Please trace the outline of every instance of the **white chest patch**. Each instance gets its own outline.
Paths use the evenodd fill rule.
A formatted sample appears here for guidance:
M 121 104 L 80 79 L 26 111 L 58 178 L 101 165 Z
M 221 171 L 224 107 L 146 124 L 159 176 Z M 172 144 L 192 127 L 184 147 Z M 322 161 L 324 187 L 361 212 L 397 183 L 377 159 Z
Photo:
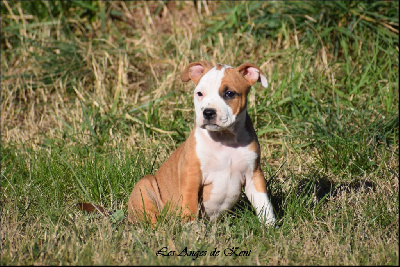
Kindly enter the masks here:
M 239 198 L 241 194 L 241 189 L 244 185 L 246 178 L 251 178 L 254 168 L 254 163 L 258 155 L 246 146 L 238 147 L 232 147 L 224 145 L 211 139 L 206 129 L 197 128 L 195 133 L 196 141 L 196 149 L 197 155 L 200 161 L 203 178 L 203 186 L 209 186 L 210 190 L 205 198 L 203 203 L 205 214 L 212 220 L 216 219 L 219 215 L 223 211 L 231 208 Z

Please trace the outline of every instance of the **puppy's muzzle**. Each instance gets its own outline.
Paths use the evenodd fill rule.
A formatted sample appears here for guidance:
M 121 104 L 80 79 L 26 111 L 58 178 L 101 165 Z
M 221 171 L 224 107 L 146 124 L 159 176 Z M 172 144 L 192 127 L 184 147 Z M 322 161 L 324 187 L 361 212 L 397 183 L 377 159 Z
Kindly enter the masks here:
M 209 121 L 215 119 L 216 115 L 216 111 L 215 109 L 207 108 L 205 110 L 204 108 L 203 115 L 204 119 Z

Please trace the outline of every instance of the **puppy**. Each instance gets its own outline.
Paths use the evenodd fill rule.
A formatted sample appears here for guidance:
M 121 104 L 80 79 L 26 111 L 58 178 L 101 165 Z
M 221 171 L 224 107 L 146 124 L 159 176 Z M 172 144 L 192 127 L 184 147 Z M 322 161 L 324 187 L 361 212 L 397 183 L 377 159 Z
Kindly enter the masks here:
M 184 220 L 192 220 L 198 216 L 214 220 L 224 211 L 231 208 L 239 200 L 242 188 L 255 209 L 261 222 L 267 225 L 274 224 L 275 220 L 274 211 L 267 194 L 265 179 L 260 167 L 260 146 L 250 118 L 247 111 L 247 96 L 252 85 L 259 81 L 263 87 L 267 87 L 268 83 L 266 78 L 258 67 L 249 63 L 245 63 L 236 68 L 227 65 L 219 64 L 213 66 L 207 61 L 190 63 L 184 70 L 181 76 L 183 82 L 193 81 L 195 85 L 193 96 L 195 112 L 195 126 L 186 141 L 180 145 L 162 165 L 154 175 L 148 175 L 140 179 L 134 187 L 128 201 L 128 219 L 132 222 L 148 220 L 154 225 L 160 213 L 166 206 L 170 209 L 179 210 Z

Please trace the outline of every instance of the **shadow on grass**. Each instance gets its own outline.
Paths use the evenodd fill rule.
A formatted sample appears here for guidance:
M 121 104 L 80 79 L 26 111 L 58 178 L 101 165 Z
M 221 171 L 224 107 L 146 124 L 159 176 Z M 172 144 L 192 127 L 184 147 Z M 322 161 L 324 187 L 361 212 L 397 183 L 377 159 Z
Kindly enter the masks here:
M 349 182 L 334 182 L 325 177 L 319 177 L 315 178 L 306 178 L 299 181 L 288 194 L 281 191 L 269 193 L 273 190 L 268 190 L 268 194 L 271 202 L 274 208 L 275 214 L 278 220 L 286 216 L 288 212 L 287 211 L 292 202 L 290 200 L 309 203 L 306 207 L 302 204 L 301 208 L 313 209 L 317 205 L 323 204 L 333 199 L 340 193 L 345 193 L 358 192 L 364 189 L 366 193 L 371 190 L 375 191 L 376 186 L 374 182 L 366 180 L 356 180 Z M 255 211 L 246 195 L 242 193 L 242 198 L 237 202 L 231 210 L 231 212 L 236 217 L 240 217 L 247 213 L 245 210 L 252 210 L 253 215 L 256 215 Z
M 375 191 L 375 183 L 365 180 L 356 180 L 349 182 L 334 182 L 326 177 L 320 177 L 316 178 L 306 178 L 299 181 L 290 195 L 285 195 L 281 192 L 271 195 L 270 198 L 279 219 L 285 216 L 286 206 L 285 208 L 286 202 L 291 202 L 287 199 L 293 198 L 301 200 L 302 199 L 309 199 L 309 209 L 313 209 L 318 204 L 323 204 L 336 197 L 340 193 L 344 192 L 346 193 L 357 192 L 361 190 L 371 190 Z

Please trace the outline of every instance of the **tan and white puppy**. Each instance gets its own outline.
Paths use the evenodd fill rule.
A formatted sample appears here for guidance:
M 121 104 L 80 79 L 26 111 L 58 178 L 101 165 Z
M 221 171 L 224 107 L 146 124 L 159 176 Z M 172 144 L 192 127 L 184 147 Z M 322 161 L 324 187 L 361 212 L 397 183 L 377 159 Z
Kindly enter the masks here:
M 150 220 L 153 224 L 157 222 L 157 217 L 166 205 L 171 209 L 179 209 L 186 219 L 193 219 L 197 216 L 206 217 L 213 221 L 224 211 L 231 208 L 238 201 L 243 187 L 246 195 L 254 207 L 261 221 L 267 225 L 275 223 L 275 217 L 272 206 L 267 195 L 265 179 L 260 167 L 260 148 L 254 128 L 246 109 L 247 105 L 247 96 L 252 85 L 256 82 L 260 82 L 262 86 L 267 87 L 267 80 L 258 67 L 248 63 L 243 64 L 236 68 L 220 64 L 213 67 L 208 61 L 190 63 L 183 72 L 181 77 L 183 82 L 193 81 L 196 85 L 193 96 L 195 109 L 196 124 L 187 140 L 179 146 L 161 166 L 154 176 L 148 175 L 139 180 L 133 189 L 128 202 L 128 214 L 130 222 L 136 222 L 140 220 Z

